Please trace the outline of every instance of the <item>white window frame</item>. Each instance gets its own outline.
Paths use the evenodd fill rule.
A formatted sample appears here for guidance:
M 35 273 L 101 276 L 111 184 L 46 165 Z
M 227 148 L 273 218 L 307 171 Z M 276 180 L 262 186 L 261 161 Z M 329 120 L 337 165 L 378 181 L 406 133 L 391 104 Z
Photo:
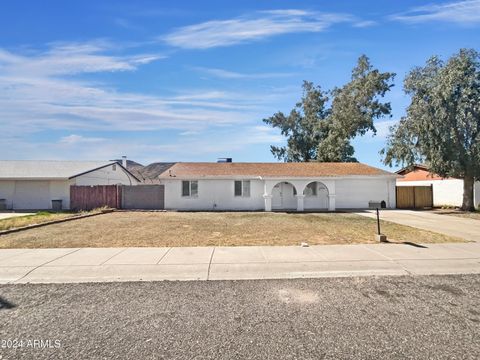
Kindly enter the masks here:
M 182 180 L 181 185 L 181 194 L 183 198 L 198 198 L 198 180 Z M 184 183 L 188 183 L 188 195 L 185 195 L 183 189 L 184 191 Z M 193 182 L 196 185 L 194 191 L 192 191 L 193 187 L 192 186 Z M 192 193 L 195 192 L 194 194 Z
M 235 180 L 234 183 L 234 197 L 238 198 L 243 197 L 243 198 L 247 198 L 251 196 L 251 181 L 249 180 Z M 237 182 L 240 182 L 241 184 L 241 189 L 240 187 L 241 193 L 242 194 L 238 195 L 237 196 L 236 187 Z M 245 190 L 248 189 L 247 191 Z

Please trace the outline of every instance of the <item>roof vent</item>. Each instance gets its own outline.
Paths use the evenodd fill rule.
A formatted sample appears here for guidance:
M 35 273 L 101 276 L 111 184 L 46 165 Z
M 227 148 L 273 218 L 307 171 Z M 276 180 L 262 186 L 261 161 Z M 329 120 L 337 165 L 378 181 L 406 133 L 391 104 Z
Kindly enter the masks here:
M 232 163 L 232 158 L 218 158 L 217 161 L 217 163 Z

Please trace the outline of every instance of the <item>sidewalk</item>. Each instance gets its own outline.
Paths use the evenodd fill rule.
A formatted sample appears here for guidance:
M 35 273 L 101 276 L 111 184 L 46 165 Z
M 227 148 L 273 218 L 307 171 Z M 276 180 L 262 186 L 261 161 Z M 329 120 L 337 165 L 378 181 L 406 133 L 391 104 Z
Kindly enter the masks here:
M 26 213 L 18 212 L 20 213 L 10 212 L 0 212 L 0 220 L 2 220 L 16 217 L 20 217 L 25 216 L 34 215 L 34 213 Z
M 428 245 L 424 248 L 405 244 L 343 245 L 332 245 L 303 247 L 282 247 L 278 246 L 246 247 L 144 248 L 93 248 L 71 249 L 10 249 L 0 250 L 0 283 L 58 283 L 167 280 L 222 280 L 300 278 L 387 275 L 458 274 L 480 273 L 480 243 L 461 243 Z

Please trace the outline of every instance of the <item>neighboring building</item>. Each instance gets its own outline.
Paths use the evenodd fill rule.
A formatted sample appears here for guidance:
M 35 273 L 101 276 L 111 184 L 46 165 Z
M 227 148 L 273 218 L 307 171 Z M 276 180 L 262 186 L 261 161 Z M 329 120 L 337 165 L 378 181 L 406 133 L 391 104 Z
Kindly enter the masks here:
M 433 192 L 433 204 L 435 207 L 446 206 L 461 206 L 463 198 L 463 180 L 454 178 L 443 178 L 430 172 L 426 166 L 417 164 L 412 168 L 405 168 L 397 171 L 397 174 L 404 177 L 397 179 L 397 186 L 432 186 Z M 474 188 L 474 203 L 477 208 L 480 207 L 480 182 L 476 181 Z
M 6 206 L 7 209 L 21 210 L 34 209 L 52 209 L 52 200 L 62 200 L 62 209 L 70 209 L 70 185 L 107 185 L 116 184 L 135 185 L 140 182 L 134 175 L 118 162 L 78 161 L 4 161 L 0 160 L 0 205 Z
M 176 163 L 158 176 L 160 183 L 165 185 L 165 208 L 179 210 L 294 210 L 298 211 L 311 210 L 361 209 L 368 208 L 370 201 L 380 202 L 384 201 L 387 208 L 395 208 L 395 186 L 398 175 L 359 163 L 322 163 L 318 162 L 298 163 L 241 163 L 224 162 L 220 163 Z

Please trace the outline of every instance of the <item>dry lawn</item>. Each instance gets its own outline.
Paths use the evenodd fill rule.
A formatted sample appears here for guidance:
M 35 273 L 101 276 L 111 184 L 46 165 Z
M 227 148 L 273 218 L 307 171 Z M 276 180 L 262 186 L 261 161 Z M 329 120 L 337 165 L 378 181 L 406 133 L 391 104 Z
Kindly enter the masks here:
M 185 246 L 225 246 L 248 245 L 299 245 L 302 241 L 311 244 L 336 244 L 373 243 L 376 226 L 375 220 L 349 213 L 329 213 L 305 214 L 267 213 L 154 212 L 116 212 L 97 216 L 38 228 L 0 236 L 0 248 L 42 248 L 65 247 L 142 247 Z M 463 240 L 388 222 L 382 222 L 382 232 L 388 235 L 389 239 L 397 242 L 407 241 L 424 243 L 461 241 Z

